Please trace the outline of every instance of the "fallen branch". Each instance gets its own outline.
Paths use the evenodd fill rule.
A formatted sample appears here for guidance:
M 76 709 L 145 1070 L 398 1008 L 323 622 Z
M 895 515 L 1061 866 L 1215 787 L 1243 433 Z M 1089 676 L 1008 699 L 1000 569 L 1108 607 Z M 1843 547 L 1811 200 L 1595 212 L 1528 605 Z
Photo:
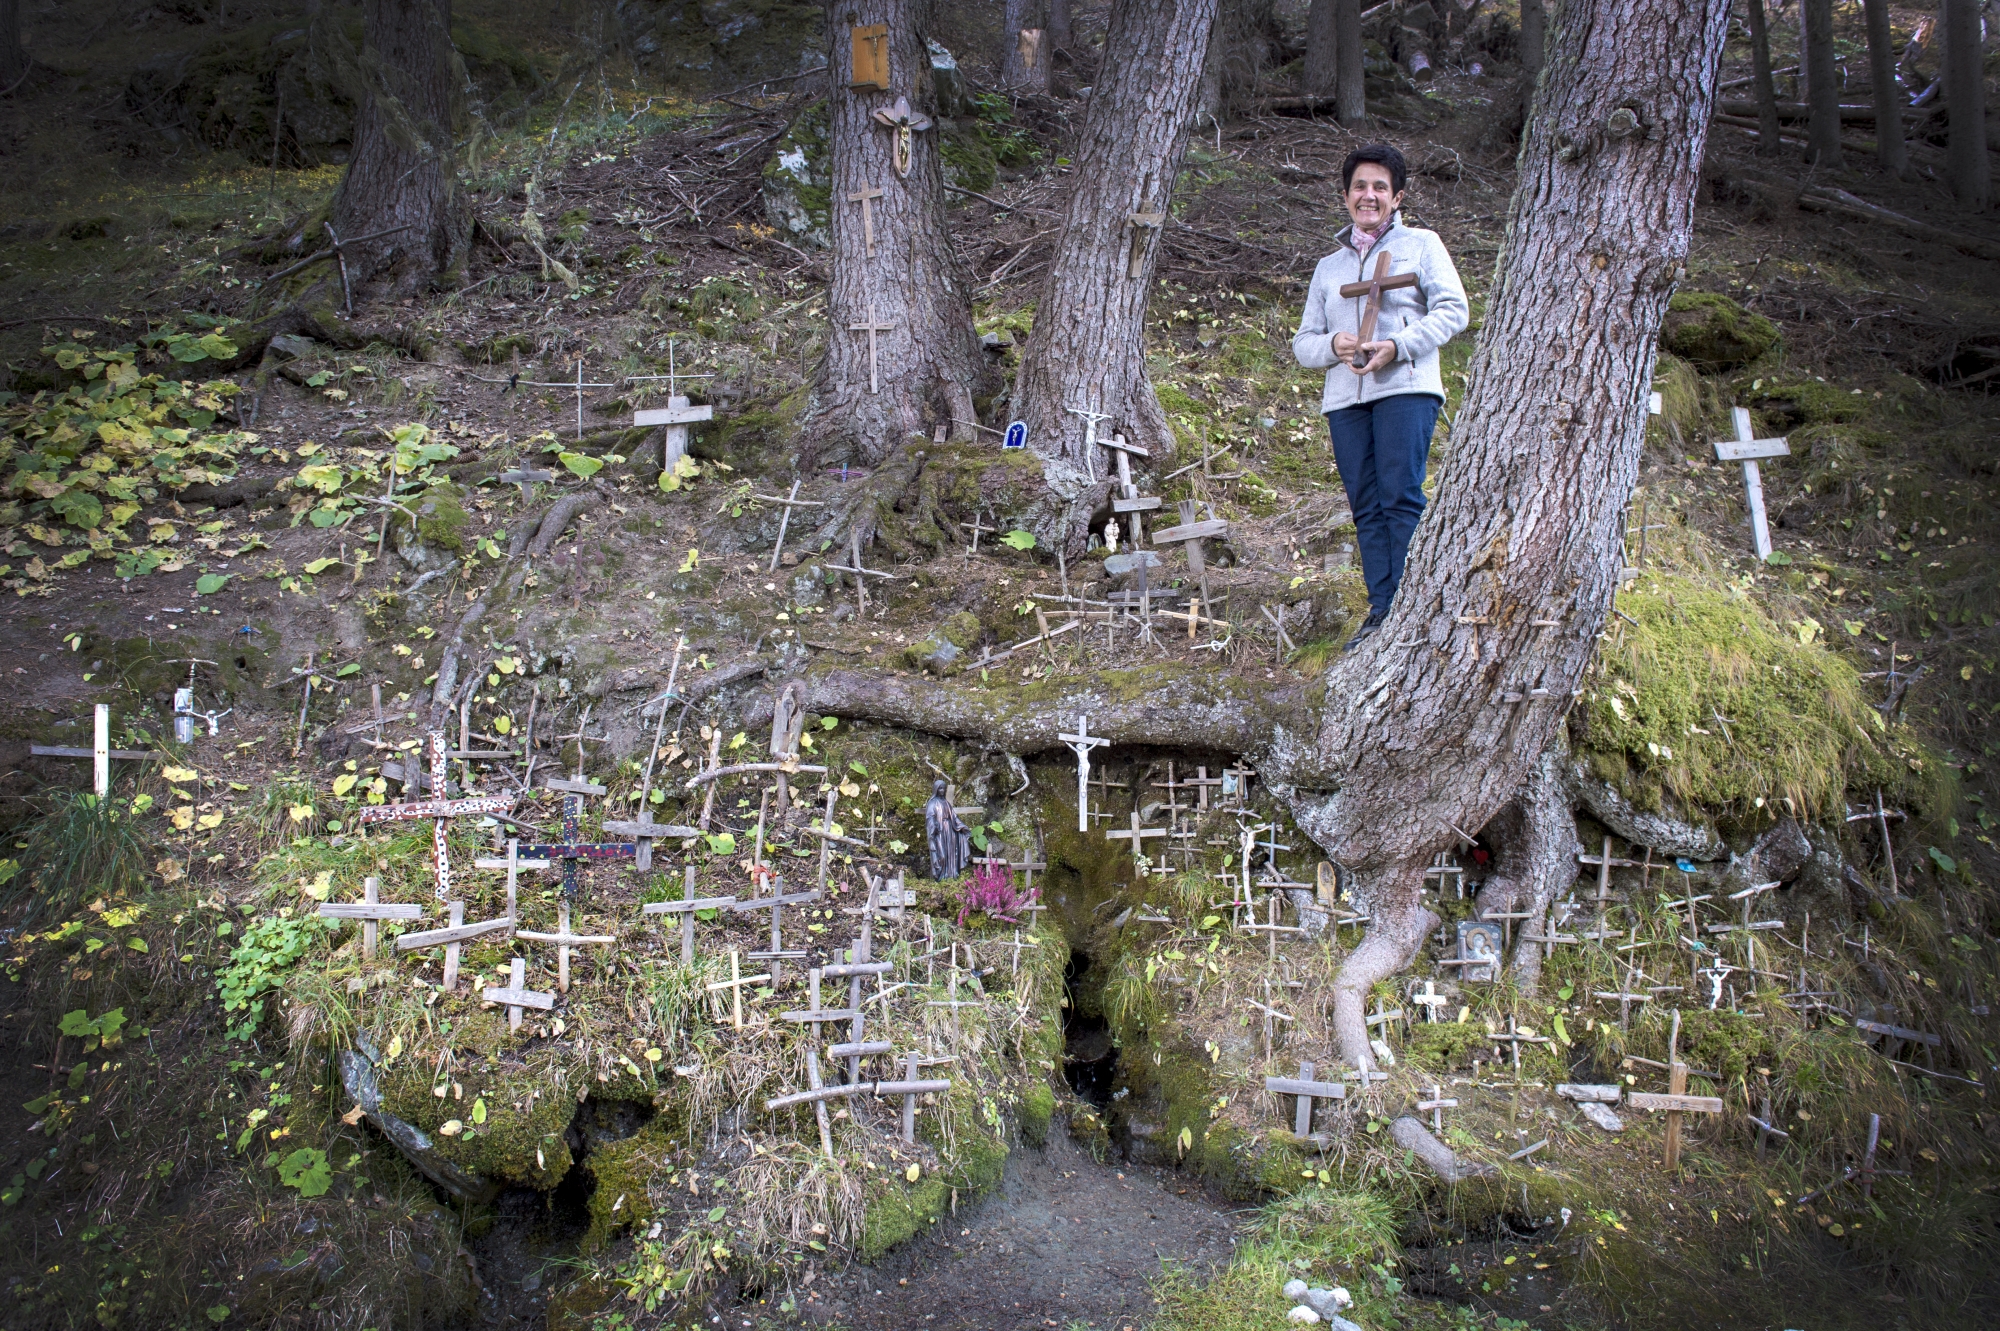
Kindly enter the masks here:
M 1863 200 L 1843 190 L 1825 186 L 1810 186 L 1798 191 L 1753 180 L 1736 178 L 1732 184 L 1771 200 L 1791 203 L 1803 209 L 1850 217 L 1894 228 L 1915 236 L 1945 244 L 1976 257 L 2000 260 L 2000 242 L 1951 231 L 1901 215 Z

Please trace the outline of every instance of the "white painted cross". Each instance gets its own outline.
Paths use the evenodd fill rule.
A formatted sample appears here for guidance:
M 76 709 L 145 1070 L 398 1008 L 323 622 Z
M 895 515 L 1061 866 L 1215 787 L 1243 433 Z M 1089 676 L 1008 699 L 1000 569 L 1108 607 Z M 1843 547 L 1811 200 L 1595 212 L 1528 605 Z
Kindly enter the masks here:
M 713 406 L 691 406 L 689 398 L 678 390 L 679 379 L 716 377 L 711 373 L 690 373 L 677 371 L 675 342 L 669 339 L 669 373 L 664 376 L 653 375 L 628 377 L 626 383 L 665 378 L 669 386 L 668 407 L 634 411 L 634 427 L 666 426 L 662 456 L 662 476 L 671 475 L 687 451 L 691 424 L 713 420 Z
M 1749 411 L 1739 407 L 1731 409 L 1736 436 L 1734 440 L 1718 440 L 1713 444 L 1718 461 L 1740 461 L 1752 527 L 1755 552 L 1759 561 L 1768 558 L 1772 550 L 1758 459 L 1789 456 L 1789 445 L 1785 437 L 1755 439 Z
M 1409 1001 L 1425 1010 L 1425 1023 L 1436 1023 L 1439 1019 L 1437 1009 L 1441 1006 L 1448 1007 L 1452 1001 L 1450 997 L 1436 992 L 1434 980 L 1425 980 L 1422 994 L 1412 994 Z
M 769 973 L 745 976 L 741 973 L 740 964 L 741 954 L 733 948 L 730 953 L 731 980 L 711 983 L 705 987 L 711 993 L 725 989 L 731 991 L 732 1015 L 732 1027 L 738 1030 L 742 1029 L 742 989 L 744 985 L 773 980 Z
M 583 935 L 572 932 L 570 902 L 566 899 L 558 903 L 558 930 L 552 933 L 517 930 L 515 936 L 520 939 L 557 945 L 559 962 L 558 987 L 560 992 L 566 993 L 569 985 L 571 947 L 587 945 L 613 945 L 617 940 L 613 935 Z
M 503 869 L 507 872 L 506 891 L 506 917 L 511 921 L 518 922 L 518 873 L 522 870 L 550 870 L 555 862 L 547 858 L 520 859 L 518 838 L 509 838 L 506 858 L 479 858 L 474 861 L 474 867 L 482 869 Z
M 506 986 L 485 988 L 482 995 L 487 1002 L 507 1004 L 510 1031 L 518 1031 L 522 1023 L 524 1008 L 532 1007 L 541 1010 L 552 1010 L 555 1004 L 555 995 L 526 989 L 525 980 L 525 960 L 516 956 L 511 960 L 509 982 Z
M 1087 715 L 1080 715 L 1077 733 L 1059 733 L 1058 738 L 1075 751 L 1078 764 L 1078 831 L 1087 833 L 1089 816 L 1088 789 L 1090 766 L 1089 754 L 1092 749 L 1110 743 L 1107 738 L 1089 736 Z
M 110 785 L 110 764 L 112 760 L 142 761 L 162 758 L 162 754 L 151 751 L 112 750 L 109 746 L 109 705 L 97 704 L 94 709 L 94 739 L 92 749 L 78 747 L 31 745 L 31 755 L 40 757 L 93 758 L 93 789 L 100 800 L 109 796 Z

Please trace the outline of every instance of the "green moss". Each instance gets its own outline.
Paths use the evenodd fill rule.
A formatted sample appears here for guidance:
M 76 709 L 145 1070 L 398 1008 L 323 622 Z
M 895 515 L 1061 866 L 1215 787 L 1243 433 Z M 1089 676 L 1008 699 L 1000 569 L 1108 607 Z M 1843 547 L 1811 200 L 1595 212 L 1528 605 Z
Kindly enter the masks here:
M 828 144 L 829 122 L 824 103 L 817 103 L 794 121 L 777 143 L 763 169 L 765 209 L 771 223 L 789 236 L 806 238 L 820 245 L 830 244 L 831 180 Z
M 900 1176 L 873 1175 L 865 1205 L 858 1248 L 862 1261 L 872 1261 L 915 1235 L 947 1212 L 950 1202 L 950 1186 L 942 1175 L 926 1174 L 915 1184 L 906 1183 Z
M 943 126 L 939 141 L 939 153 L 951 182 L 963 188 L 983 193 L 991 190 L 997 179 L 997 162 L 994 152 L 977 122 L 952 121 Z
M 470 1174 L 544 1190 L 553 1188 L 574 1162 L 564 1133 L 576 1107 L 574 1099 L 549 1083 L 548 1070 L 496 1059 L 464 1060 L 455 1069 L 452 1078 L 462 1089 L 462 1095 L 434 1096 L 435 1082 L 429 1069 L 412 1058 L 402 1058 L 390 1066 L 381 1079 L 385 1109 L 429 1134 L 439 1155 Z M 455 1122 L 459 1130 L 448 1134 L 443 1129 Z M 476 1123 L 483 1106 L 484 1124 Z
M 1419 1023 L 1412 1028 L 1404 1046 L 1403 1059 L 1413 1066 L 1438 1071 L 1468 1064 L 1471 1053 L 1492 1043 L 1480 1022 L 1450 1022 Z
M 946 639 L 961 649 L 968 649 L 978 641 L 982 632 L 982 627 L 977 617 L 969 612 L 961 611 L 948 618 L 939 630 Z
M 671 1167 L 672 1146 L 667 1137 L 667 1122 L 657 1117 L 631 1137 L 597 1146 L 583 1161 L 595 1184 L 588 1206 L 591 1223 L 580 1246 L 585 1253 L 600 1252 L 620 1229 L 650 1220 L 654 1211 L 648 1188 L 649 1179 Z
M 448 483 L 437 483 L 426 490 L 413 507 L 416 516 L 416 532 L 424 544 L 456 553 L 464 552 L 466 544 L 463 532 L 471 520 L 462 503 L 461 493 L 457 487 Z
M 1745 309 L 1733 299 L 1716 293 L 1684 292 L 1673 295 L 1661 334 L 1661 345 L 1677 356 L 1707 371 L 1724 370 L 1746 365 L 1762 357 L 1779 344 L 1779 330 L 1769 319 Z
M 1877 404 L 1866 395 L 1802 374 L 1752 381 L 1756 386 L 1743 390 L 1742 395 L 1758 413 L 1762 427 L 1787 430 L 1799 427 L 1860 421 L 1877 409 Z M 1899 435 L 1889 434 L 1886 439 L 1900 439 Z
M 1891 783 L 1890 736 L 1864 695 L 1854 666 L 1816 643 L 1822 628 L 1808 619 L 1782 625 L 1736 588 L 1719 588 L 1669 573 L 1653 572 L 1619 603 L 1635 622 L 1604 651 L 1608 675 L 1587 692 L 1573 715 L 1577 748 L 1641 807 L 1656 808 L 1662 791 L 1685 805 L 1745 813 L 1787 800 L 1800 817 L 1837 807 L 1850 769 L 1878 770 Z
M 1030 1085 L 1022 1095 L 1020 1108 L 1019 1129 L 1022 1140 L 1033 1146 L 1040 1147 L 1046 1144 L 1056 1101 L 1054 1091 L 1046 1083 L 1038 1081 Z

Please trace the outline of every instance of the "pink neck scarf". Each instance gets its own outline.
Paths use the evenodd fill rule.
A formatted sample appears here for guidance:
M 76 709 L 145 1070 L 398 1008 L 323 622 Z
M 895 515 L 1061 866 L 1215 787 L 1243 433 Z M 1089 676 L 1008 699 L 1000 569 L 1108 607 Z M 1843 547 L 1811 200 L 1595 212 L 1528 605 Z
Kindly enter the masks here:
M 1364 257 L 1372 246 L 1388 228 L 1389 223 L 1385 222 L 1380 231 L 1372 233 L 1364 230 L 1357 223 L 1350 227 L 1350 242 L 1360 256 Z

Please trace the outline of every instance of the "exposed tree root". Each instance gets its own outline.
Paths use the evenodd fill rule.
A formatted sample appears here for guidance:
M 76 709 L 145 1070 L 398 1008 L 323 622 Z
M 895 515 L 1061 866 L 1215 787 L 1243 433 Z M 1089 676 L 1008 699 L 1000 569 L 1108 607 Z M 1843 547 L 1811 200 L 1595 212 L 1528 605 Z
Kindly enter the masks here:
M 1538 932 L 1556 895 L 1573 880 L 1577 841 L 1575 823 L 1563 774 L 1569 758 L 1561 745 L 1552 746 L 1534 766 L 1519 793 L 1488 826 L 1497 854 L 1495 868 L 1477 897 L 1481 917 L 1502 913 L 1524 913 L 1528 916 L 1517 933 Z M 1523 992 L 1534 992 L 1549 945 L 1525 942 L 1516 945 L 1512 967 Z
M 1390 1137 L 1395 1144 L 1411 1152 L 1445 1183 L 1453 1184 L 1470 1179 L 1497 1176 L 1500 1171 L 1494 1166 L 1479 1161 L 1460 1160 L 1450 1148 L 1440 1141 L 1416 1118 L 1404 1114 L 1390 1124 Z

